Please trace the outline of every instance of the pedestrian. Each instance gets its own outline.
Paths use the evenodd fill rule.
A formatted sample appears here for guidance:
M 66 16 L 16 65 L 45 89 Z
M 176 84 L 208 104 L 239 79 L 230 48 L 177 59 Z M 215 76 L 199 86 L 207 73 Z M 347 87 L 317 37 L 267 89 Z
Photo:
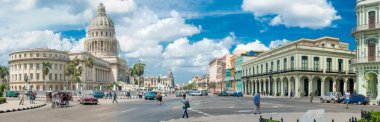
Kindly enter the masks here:
M 112 103 L 116 102 L 117 103 L 118 103 L 116 99 L 117 99 L 117 95 L 115 91 L 112 92 L 113 99 Z
M 21 94 L 22 94 L 20 100 L 19 105 L 24 105 L 24 94 L 25 96 L 24 89 Z
M 186 94 L 183 94 L 183 99 L 181 101 L 183 104 L 183 119 L 185 116 L 185 114 L 188 119 L 188 114 L 187 109 L 190 108 L 190 104 L 188 100 L 186 98 Z
M 33 94 L 30 90 L 28 94 L 29 102 L 31 104 L 33 104 L 33 95 L 31 94 Z
M 110 100 L 111 98 L 112 100 L 112 94 L 110 90 L 108 94 Z
M 348 107 L 350 100 L 350 94 L 348 90 L 345 94 L 345 95 L 346 109 L 350 109 Z
M 128 91 L 126 97 L 127 95 L 127 99 L 131 99 L 131 94 L 130 90 Z
M 290 94 L 290 98 L 294 97 L 293 96 L 293 90 L 291 90 Z
M 310 93 L 310 103 L 312 103 L 314 95 L 314 93 Z
M 254 95 L 253 100 L 255 107 L 254 114 L 261 114 L 260 109 L 260 92 L 257 92 L 255 96 Z
M 81 96 L 81 91 L 79 91 L 79 96 Z

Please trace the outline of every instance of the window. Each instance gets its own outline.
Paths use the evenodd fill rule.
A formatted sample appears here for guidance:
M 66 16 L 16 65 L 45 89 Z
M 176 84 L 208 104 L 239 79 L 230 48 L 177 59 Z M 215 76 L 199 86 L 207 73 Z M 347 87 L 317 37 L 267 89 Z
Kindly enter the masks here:
M 63 65 L 61 63 L 60 68 L 61 70 Z
M 33 57 L 33 54 L 31 52 L 30 57 Z
M 96 32 L 96 36 L 98 36 L 98 32 Z
M 59 57 L 57 56 L 59 55 L 55 54 L 55 58 Z
M 62 80 L 62 74 L 60 74 L 60 78 L 58 79 Z
M 34 79 L 33 78 L 33 73 L 30 73 L 30 80 Z
M 375 11 L 371 11 L 369 12 L 368 13 L 368 24 L 370 29 L 376 28 L 375 27 L 375 22 L 376 16 L 375 18 L 376 14 Z
M 255 74 L 255 69 L 256 68 L 252 67 L 253 71 L 252 69 L 253 74 Z
M 46 57 L 46 53 L 43 53 L 43 57 Z
M 59 64 L 55 64 L 55 69 L 57 69 L 58 65 Z
M 55 79 L 57 82 L 58 78 L 58 75 L 56 73 L 55 75 Z
M 273 72 L 273 65 L 274 65 L 272 60 L 271 65 L 271 69 Z
M 291 68 L 293 71 L 294 67 L 294 57 L 292 55 L 291 60 Z
M 52 74 L 50 72 L 49 76 L 49 80 L 52 80 Z
M 314 70 L 317 71 L 319 70 L 319 64 L 320 66 L 319 57 L 314 57 Z
M 301 61 L 302 65 L 301 69 L 302 67 L 302 70 L 307 70 L 308 68 L 308 57 L 306 56 L 302 56 L 302 63 Z
M 322 47 L 326 46 L 324 45 L 326 44 L 322 44 Z
M 52 57 L 52 54 L 49 54 L 49 57 Z
M 332 47 L 335 48 L 335 44 L 331 44 Z
M 28 57 L 26 56 L 28 55 L 24 54 L 24 58 Z
M 40 78 L 39 73 L 37 73 L 36 76 L 36 80 L 39 80 Z
M 281 70 L 280 69 L 280 60 L 277 60 L 277 71 Z
M 338 70 L 339 72 L 343 71 L 343 59 L 338 59 Z
M 39 53 L 38 54 L 37 52 L 36 57 L 39 57 Z
M 327 67 L 327 71 L 330 72 L 332 71 L 332 59 L 330 58 L 325 59 L 327 60 L 327 64 L 326 62 Z
M 21 58 L 21 54 L 19 54 L 19 58 Z
M 32 71 L 33 67 L 33 64 L 29 64 L 29 67 Z
M 287 68 L 287 59 L 285 58 L 282 60 L 284 61 L 283 64 L 283 69 L 286 70 Z
M 251 68 L 249 68 L 248 75 L 252 74 L 251 73 Z
M 22 74 L 19 74 L 19 80 L 23 79 L 21 77 Z
M 36 68 L 38 71 L 39 67 L 39 64 L 36 64 Z
M 24 68 L 26 71 L 27 67 L 27 64 L 24 64 Z
M 266 63 L 266 73 L 268 73 L 268 63 Z

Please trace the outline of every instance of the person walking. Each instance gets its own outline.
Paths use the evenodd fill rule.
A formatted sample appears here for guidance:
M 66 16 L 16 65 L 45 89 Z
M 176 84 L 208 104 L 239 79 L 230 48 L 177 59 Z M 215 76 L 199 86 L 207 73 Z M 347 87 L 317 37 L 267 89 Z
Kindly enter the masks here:
M 112 92 L 113 99 L 112 103 L 116 102 L 117 103 L 118 103 L 116 99 L 117 99 L 117 95 L 115 91 Z
M 28 94 L 29 102 L 31 104 L 33 104 L 33 94 L 30 90 Z
M 19 105 L 24 105 L 24 96 L 25 94 L 24 89 L 21 94 L 22 94 L 20 100 Z
M 349 109 L 348 104 L 349 106 L 350 98 L 350 94 L 348 90 L 345 94 L 346 110 L 347 109 Z
M 131 94 L 130 90 L 129 90 L 126 95 L 127 97 L 127 99 L 131 99 Z
M 310 103 L 312 103 L 314 95 L 313 91 L 311 94 L 310 92 Z
M 260 92 L 258 92 L 254 95 L 253 100 L 255 107 L 254 114 L 261 114 L 260 109 Z
M 108 94 L 110 101 L 112 98 L 112 92 L 110 90 Z
M 183 99 L 181 101 L 183 104 L 183 119 L 185 116 L 185 114 L 188 119 L 188 114 L 187 109 L 190 108 L 190 104 L 188 100 L 187 101 L 186 96 L 187 95 L 183 94 Z

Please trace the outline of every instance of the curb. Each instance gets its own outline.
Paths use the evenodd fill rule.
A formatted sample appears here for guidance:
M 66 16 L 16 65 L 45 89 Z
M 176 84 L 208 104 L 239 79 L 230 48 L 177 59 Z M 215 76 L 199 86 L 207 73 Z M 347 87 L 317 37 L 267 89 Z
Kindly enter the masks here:
M 46 103 L 44 103 L 42 104 L 36 105 L 27 107 L 17 108 L 6 110 L 0 110 L 0 113 L 6 113 L 10 112 L 21 111 L 25 110 L 38 108 L 41 107 L 46 106 Z

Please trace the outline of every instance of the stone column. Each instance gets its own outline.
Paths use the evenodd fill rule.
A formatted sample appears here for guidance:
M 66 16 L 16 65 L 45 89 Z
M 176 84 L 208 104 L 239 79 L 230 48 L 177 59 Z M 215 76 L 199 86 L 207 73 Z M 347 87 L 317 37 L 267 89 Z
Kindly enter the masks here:
M 311 93 L 313 92 L 312 88 L 313 90 L 313 78 L 312 80 L 309 76 L 308 79 L 309 85 L 308 88 L 309 86 L 308 92 L 308 97 L 310 94 Z
M 277 81 L 273 81 L 274 83 L 274 88 L 273 92 L 274 92 L 273 94 L 275 97 L 278 92 L 278 88 L 277 85 L 278 85 Z M 273 78 L 273 80 L 274 80 L 274 79 Z
M 321 96 L 325 95 L 325 89 L 326 91 L 325 86 L 325 77 L 322 77 L 321 82 Z
M 254 81 L 252 79 L 251 84 L 251 88 L 250 89 L 252 94 L 254 94 Z
M 259 79 L 258 84 L 258 90 L 260 93 L 262 89 L 261 88 L 261 81 Z
M 291 87 L 292 87 L 290 79 L 287 80 L 289 80 L 288 83 L 288 88 L 287 86 L 288 90 L 288 95 L 290 98 Z
M 295 92 L 295 97 L 299 98 L 300 96 L 300 83 L 299 79 L 300 81 L 299 77 L 296 76 L 294 77 L 295 81 L 295 89 L 296 87 Z
M 343 91 L 344 93 L 347 92 L 348 88 L 348 78 L 344 78 L 343 84 L 344 83 L 343 87 Z
M 280 83 L 281 81 L 281 88 L 280 86 L 281 90 L 280 88 L 281 92 L 281 96 L 284 96 L 284 81 L 281 80 Z

